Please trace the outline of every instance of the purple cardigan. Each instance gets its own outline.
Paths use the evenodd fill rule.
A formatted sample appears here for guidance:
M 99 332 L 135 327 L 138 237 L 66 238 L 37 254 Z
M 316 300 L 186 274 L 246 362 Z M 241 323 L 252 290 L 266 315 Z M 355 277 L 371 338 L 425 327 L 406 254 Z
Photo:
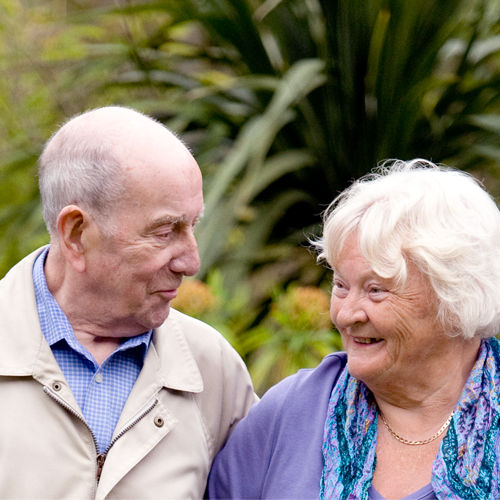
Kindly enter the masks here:
M 327 355 L 316 369 L 304 369 L 285 379 L 269 390 L 258 404 L 254 405 L 246 418 L 239 423 L 225 446 L 216 457 L 209 477 L 208 494 L 210 499 L 284 499 L 291 500 L 318 499 L 323 465 L 322 450 L 324 426 L 331 390 L 347 361 L 346 353 L 338 352 Z M 430 499 L 435 498 L 430 484 L 405 499 Z M 383 499 L 372 486 L 369 493 L 371 499 Z
M 211 471 L 208 485 L 209 499 L 255 499 L 259 498 L 276 499 L 318 499 L 323 464 L 322 449 L 324 424 L 331 390 L 346 362 L 346 353 L 334 353 L 325 357 L 317 368 L 301 370 L 270 389 L 258 404 L 253 407 L 246 418 L 239 423 L 225 447 L 219 452 Z

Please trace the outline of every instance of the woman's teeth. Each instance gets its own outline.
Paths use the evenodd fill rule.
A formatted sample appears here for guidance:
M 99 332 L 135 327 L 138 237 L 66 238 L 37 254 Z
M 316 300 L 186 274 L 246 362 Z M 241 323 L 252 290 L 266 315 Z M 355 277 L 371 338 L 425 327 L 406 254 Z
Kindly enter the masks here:
M 360 337 L 356 337 L 354 340 L 358 343 L 369 344 L 378 342 L 382 340 L 381 338 L 374 338 Z

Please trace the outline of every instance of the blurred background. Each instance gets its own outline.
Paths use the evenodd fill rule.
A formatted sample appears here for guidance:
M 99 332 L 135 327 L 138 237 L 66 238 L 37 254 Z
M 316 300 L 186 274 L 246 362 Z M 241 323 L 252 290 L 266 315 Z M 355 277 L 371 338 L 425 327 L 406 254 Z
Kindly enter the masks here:
M 500 0 L 166 0 L 162 1 L 88 0 L 0 0 L 0 276 L 29 251 L 49 241 L 40 212 L 35 162 L 46 140 L 68 117 L 94 107 L 113 104 L 129 105 L 156 118 L 178 133 L 192 150 L 204 174 L 205 216 L 197 230 L 202 267 L 195 279 L 186 280 L 175 306 L 217 327 L 246 360 L 259 393 L 280 379 L 302 367 L 314 366 L 325 354 L 342 346 L 331 326 L 328 313 L 331 275 L 325 265 L 319 265 L 308 241 L 320 234 L 321 214 L 334 197 L 353 180 L 388 158 L 410 159 L 420 157 L 466 170 L 478 177 L 495 197 L 500 196 Z

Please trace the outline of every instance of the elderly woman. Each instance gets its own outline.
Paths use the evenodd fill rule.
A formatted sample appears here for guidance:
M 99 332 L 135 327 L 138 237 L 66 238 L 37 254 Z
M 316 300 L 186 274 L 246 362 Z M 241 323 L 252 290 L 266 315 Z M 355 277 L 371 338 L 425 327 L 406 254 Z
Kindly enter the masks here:
M 239 425 L 214 463 L 208 487 L 210 498 L 335 499 L 500 499 L 500 405 L 499 400 L 500 344 L 494 337 L 500 326 L 500 212 L 492 199 L 470 175 L 417 160 L 407 163 L 397 161 L 354 183 L 334 201 L 326 214 L 320 252 L 334 270 L 330 317 L 342 336 L 345 352 L 329 354 L 315 370 L 302 370 L 273 387 Z

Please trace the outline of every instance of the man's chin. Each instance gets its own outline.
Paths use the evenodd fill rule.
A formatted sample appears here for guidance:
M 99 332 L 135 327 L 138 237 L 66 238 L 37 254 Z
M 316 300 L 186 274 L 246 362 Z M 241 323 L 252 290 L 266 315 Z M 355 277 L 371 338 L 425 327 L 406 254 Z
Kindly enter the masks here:
M 150 320 L 150 329 L 152 329 L 160 327 L 167 319 L 169 315 L 170 311 L 170 305 L 167 305 L 161 312 L 157 312 Z

